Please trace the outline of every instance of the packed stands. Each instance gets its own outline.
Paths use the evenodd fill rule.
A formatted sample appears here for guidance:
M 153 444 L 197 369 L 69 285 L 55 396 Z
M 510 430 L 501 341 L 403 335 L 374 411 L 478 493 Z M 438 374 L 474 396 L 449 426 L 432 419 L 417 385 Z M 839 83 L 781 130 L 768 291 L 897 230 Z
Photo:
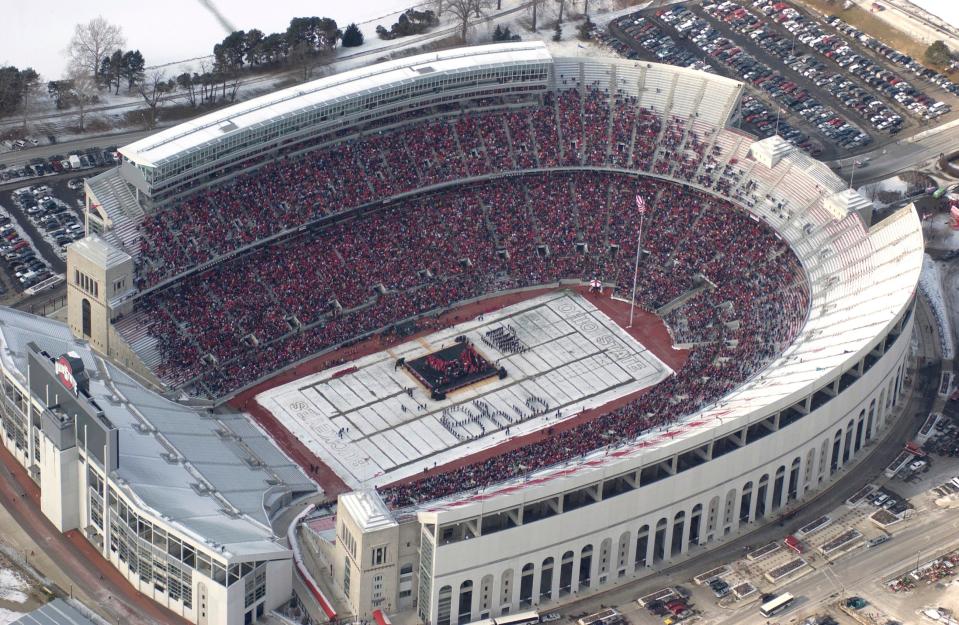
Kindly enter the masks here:
M 493 292 L 569 279 L 598 279 L 614 284 L 618 295 L 629 296 L 636 242 L 635 194 L 648 201 L 637 303 L 652 310 L 662 308 L 675 340 L 691 347 L 689 358 L 678 373 L 623 408 L 539 442 L 452 472 L 385 489 L 384 498 L 397 507 L 484 485 L 568 459 L 612 442 L 609 431 L 624 439 L 697 410 L 760 371 L 798 332 L 808 306 L 808 287 L 796 256 L 771 229 L 725 199 L 660 178 L 689 181 L 752 206 L 760 189 L 742 165 L 746 146 L 738 134 L 675 115 L 664 117 L 638 106 L 634 97 L 591 86 L 544 95 L 540 103 L 459 110 L 453 105 L 427 118 L 409 119 L 281 160 L 193 195 L 171 208 L 148 216 L 143 223 L 138 287 L 145 290 L 211 259 L 250 246 L 249 250 L 139 296 L 133 313 L 115 325 L 122 336 L 146 332 L 154 337 L 159 362 L 154 369 L 165 382 L 210 397 L 221 397 L 306 357 L 350 344 L 399 322 Z M 654 174 L 648 178 L 607 171 L 541 171 L 560 166 L 612 167 Z M 351 208 L 362 208 L 349 220 L 316 222 Z M 257 242 L 306 224 L 314 225 L 271 243 Z M 491 173 L 533 169 L 517 176 L 488 178 Z M 383 206 L 374 200 L 420 190 Z

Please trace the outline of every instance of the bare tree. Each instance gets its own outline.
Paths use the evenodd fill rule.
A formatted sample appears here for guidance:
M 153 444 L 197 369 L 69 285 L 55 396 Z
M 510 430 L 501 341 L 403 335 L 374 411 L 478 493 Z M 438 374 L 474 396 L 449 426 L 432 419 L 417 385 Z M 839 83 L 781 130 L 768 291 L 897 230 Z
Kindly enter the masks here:
M 93 102 L 97 92 L 96 82 L 94 76 L 88 73 L 85 66 L 72 65 L 69 71 L 69 79 L 72 83 L 72 94 L 78 107 L 79 116 L 78 123 L 80 132 L 83 132 L 85 127 L 85 109 L 87 105 Z
M 531 12 L 532 21 L 532 25 L 531 29 L 533 32 L 537 32 L 538 16 L 539 10 L 543 4 L 545 0 L 529 0 L 527 5 L 527 9 Z
M 562 25 L 563 21 L 563 15 L 565 7 L 566 0 L 556 0 L 558 7 L 558 15 L 557 24 Z
M 153 69 L 138 87 L 138 91 L 150 110 L 147 120 L 147 124 L 150 129 L 154 128 L 156 124 L 156 113 L 158 106 L 163 94 L 169 90 L 164 71 L 160 69 Z
M 71 64 L 82 68 L 85 73 L 92 77 L 97 75 L 103 58 L 110 55 L 115 50 L 123 47 L 125 43 L 121 28 L 106 21 L 102 16 L 98 16 L 86 24 L 77 24 L 72 38 L 67 49 L 67 54 Z
M 26 128 L 30 111 L 32 111 L 33 99 L 42 83 L 42 80 L 39 74 L 31 68 L 27 68 L 21 71 L 21 92 L 22 98 L 21 102 L 22 110 L 22 122 L 23 128 Z
M 490 0 L 445 0 L 447 11 L 454 16 L 460 27 L 460 37 L 463 42 L 466 42 L 470 24 L 471 17 L 479 18 L 483 16 L 485 10 L 491 5 Z

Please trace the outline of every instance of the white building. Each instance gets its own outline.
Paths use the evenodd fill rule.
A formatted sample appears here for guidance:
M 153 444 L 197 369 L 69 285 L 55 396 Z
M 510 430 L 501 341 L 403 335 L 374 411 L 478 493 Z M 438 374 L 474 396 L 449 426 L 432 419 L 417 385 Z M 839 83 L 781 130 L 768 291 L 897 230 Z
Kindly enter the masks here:
M 278 513 L 296 499 L 316 492 L 316 487 L 249 418 L 238 414 L 216 414 L 178 403 L 149 390 L 118 367 L 93 352 L 86 342 L 74 339 L 66 324 L 0 307 L 0 355 L 2 442 L 40 487 L 42 511 L 61 532 L 77 530 L 141 592 L 177 614 L 200 625 L 230 625 L 249 622 L 287 601 L 292 593 L 292 555 L 271 525 Z

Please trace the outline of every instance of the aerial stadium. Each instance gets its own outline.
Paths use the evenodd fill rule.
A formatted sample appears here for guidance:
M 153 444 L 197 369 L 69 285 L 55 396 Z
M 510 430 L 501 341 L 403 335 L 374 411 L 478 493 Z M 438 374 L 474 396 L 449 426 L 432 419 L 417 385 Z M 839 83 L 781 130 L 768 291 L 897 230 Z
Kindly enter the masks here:
M 376 64 L 263 96 L 157 133 L 120 149 L 122 164 L 86 182 L 88 236 L 68 250 L 68 325 L 3 311 L 4 441 L 37 478 L 61 529 L 78 528 L 138 588 L 194 623 L 248 622 L 290 598 L 294 573 L 330 616 L 413 612 L 424 624 L 461 624 L 556 603 L 634 578 L 656 565 L 772 518 L 823 488 L 890 425 L 902 395 L 923 251 L 919 219 L 909 206 L 873 224 L 872 205 L 819 163 L 776 136 L 760 141 L 736 128 L 742 83 L 695 70 L 602 57 L 556 58 L 540 43 L 511 43 L 451 50 Z M 177 536 L 176 586 L 156 583 L 128 543 L 159 553 Z M 74 464 L 72 484 L 43 482 L 53 459 Z M 196 520 L 173 489 L 209 506 L 209 519 Z M 210 614 L 204 596 L 215 587 L 224 607 Z M 149 517 L 152 530 L 135 532 L 130 516 Z M 288 512 L 300 511 L 286 547 Z M 93 422 L 100 424 L 94 451 L 88 449 Z M 152 475 L 146 461 L 178 475 Z M 56 433 L 36 416 L 58 417 Z M 115 403 L 129 416 L 109 416 Z

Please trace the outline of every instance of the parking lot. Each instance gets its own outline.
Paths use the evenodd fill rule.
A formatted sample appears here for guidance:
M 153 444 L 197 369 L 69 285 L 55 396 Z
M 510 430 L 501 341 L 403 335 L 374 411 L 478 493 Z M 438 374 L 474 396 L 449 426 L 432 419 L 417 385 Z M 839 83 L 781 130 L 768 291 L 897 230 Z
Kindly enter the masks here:
M 9 166 L 0 162 L 0 183 L 24 180 L 30 180 L 67 173 L 89 176 L 96 170 L 116 165 L 120 161 L 116 146 L 110 146 L 106 148 L 92 147 L 82 151 L 78 150 L 63 154 L 56 154 L 45 157 L 33 157 L 25 164 L 21 166 Z
M 927 124 L 951 111 L 959 85 L 853 29 L 834 16 L 820 21 L 789 3 L 760 0 L 745 3 L 704 1 L 702 5 L 687 3 L 664 9 L 635 12 L 612 21 L 601 37 L 612 49 L 629 58 L 651 60 L 715 72 L 744 81 L 749 87 L 739 121 L 746 130 L 763 137 L 777 133 L 816 157 L 837 158 L 858 152 L 881 138 L 889 138 L 905 129 Z
M 18 187 L 0 197 L 0 269 L 3 275 L 0 300 L 9 303 L 24 295 L 30 295 L 55 286 L 61 281 L 65 266 L 66 246 L 84 235 L 82 215 L 78 199 L 82 193 L 82 178 L 49 180 L 49 184 L 39 183 Z

